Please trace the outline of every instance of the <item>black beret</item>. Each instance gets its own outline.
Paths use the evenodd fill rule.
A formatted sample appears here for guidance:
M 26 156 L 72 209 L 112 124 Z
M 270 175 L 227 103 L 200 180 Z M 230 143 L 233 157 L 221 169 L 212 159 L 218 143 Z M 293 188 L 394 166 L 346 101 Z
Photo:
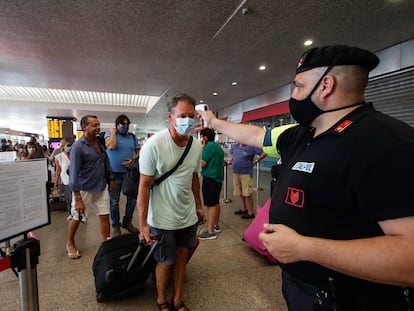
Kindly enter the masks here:
M 332 45 L 334 46 L 316 47 L 305 52 L 301 57 L 297 65 L 296 74 L 318 67 L 348 65 L 357 65 L 365 68 L 369 71 L 373 70 L 379 63 L 379 59 L 373 52 L 356 47 L 352 47 L 344 45 Z

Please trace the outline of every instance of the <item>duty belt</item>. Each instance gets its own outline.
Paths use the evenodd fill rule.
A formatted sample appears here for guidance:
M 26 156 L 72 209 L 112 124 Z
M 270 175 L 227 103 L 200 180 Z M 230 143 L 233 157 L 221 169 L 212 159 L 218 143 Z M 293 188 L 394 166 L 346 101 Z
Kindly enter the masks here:
M 285 276 L 291 279 L 301 291 L 314 298 L 315 308 L 316 311 L 347 311 L 351 309 L 347 308 L 344 308 L 344 305 L 358 305 L 358 298 L 354 301 L 347 300 L 352 297 L 364 297 L 364 294 L 359 292 L 358 289 L 349 288 L 345 291 L 338 290 L 338 287 L 333 277 L 329 277 L 326 288 L 322 288 L 300 280 L 301 279 L 294 278 L 285 272 L 283 272 Z M 401 288 L 397 295 L 393 294 L 395 298 L 386 302 L 384 301 L 385 304 L 395 304 L 396 307 L 389 310 L 397 310 L 414 311 L 414 288 Z M 381 297 L 382 293 L 370 293 L 368 301 L 381 304 L 383 304 L 377 300 L 386 299 L 388 295 Z

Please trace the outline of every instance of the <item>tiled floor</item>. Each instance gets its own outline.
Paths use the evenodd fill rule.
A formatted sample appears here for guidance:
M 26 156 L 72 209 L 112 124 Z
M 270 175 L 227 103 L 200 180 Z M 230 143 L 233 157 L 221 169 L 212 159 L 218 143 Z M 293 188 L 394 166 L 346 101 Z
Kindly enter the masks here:
M 287 311 L 281 292 L 280 271 L 278 267 L 270 264 L 250 248 L 241 238 L 251 220 L 244 220 L 232 213 L 239 208 L 239 201 L 233 197 L 231 169 L 229 169 L 228 176 L 227 198 L 233 201 L 222 205 L 221 222 L 222 231 L 216 240 L 201 241 L 200 245 L 188 265 L 187 270 L 184 301 L 192 311 L 202 310 L 207 311 L 234 311 L 238 310 L 261 311 Z M 52 221 L 50 225 L 36 231 L 35 233 L 40 241 L 41 249 L 40 263 L 37 267 L 38 280 L 39 310 L 155 310 L 155 288 L 151 277 L 147 282 L 144 288 L 101 304 L 96 301 L 93 276 L 91 266 L 100 242 L 100 236 L 97 217 L 89 215 L 88 224 L 80 226 L 77 235 L 77 245 L 83 256 L 78 260 L 68 260 L 65 251 L 65 244 L 67 232 L 66 212 L 56 211 L 51 214 Z M 10 269 L 0 273 L 0 311 L 20 310 L 18 280 Z M 262 205 L 269 198 L 270 176 L 268 172 L 260 172 L 260 186 L 264 191 L 254 191 L 255 205 Z

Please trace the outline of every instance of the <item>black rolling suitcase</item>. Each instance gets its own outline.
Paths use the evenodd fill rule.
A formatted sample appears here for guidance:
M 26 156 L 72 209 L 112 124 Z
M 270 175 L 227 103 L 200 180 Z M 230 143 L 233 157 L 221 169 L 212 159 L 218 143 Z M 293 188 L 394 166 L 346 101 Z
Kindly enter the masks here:
M 95 280 L 96 294 L 97 301 L 100 302 L 116 294 L 122 293 L 143 286 L 151 273 L 155 270 L 156 262 L 152 256 L 152 252 L 156 246 L 156 243 L 150 246 L 138 241 L 138 234 L 127 234 L 113 238 L 102 243 L 94 259 L 92 268 Z

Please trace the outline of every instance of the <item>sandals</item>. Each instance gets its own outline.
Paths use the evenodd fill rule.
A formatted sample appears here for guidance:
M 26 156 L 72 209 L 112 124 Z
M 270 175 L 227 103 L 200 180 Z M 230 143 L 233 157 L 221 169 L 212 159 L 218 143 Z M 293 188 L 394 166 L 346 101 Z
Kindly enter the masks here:
M 174 302 L 172 299 L 170 304 L 167 302 L 160 304 L 158 303 L 156 304 L 158 311 L 163 311 L 161 310 L 166 309 L 173 311 L 182 311 L 182 310 L 186 311 L 190 311 L 185 305 L 183 302 L 181 302 L 178 304 L 174 306 Z M 171 309 L 170 310 L 170 305 L 171 305 Z
M 167 302 L 161 304 L 157 303 L 156 305 L 158 309 L 158 311 L 163 311 L 161 310 L 166 309 L 170 310 L 170 304 Z
M 74 253 L 67 252 L 67 255 L 69 259 L 77 259 L 81 258 L 81 254 L 80 254 L 79 250 L 75 250 L 77 251 Z
M 71 252 L 69 251 L 67 245 L 66 248 L 66 252 L 69 259 L 77 259 L 81 258 L 81 254 L 80 254 L 79 250 L 75 249 L 75 252 Z
M 190 311 L 185 305 L 183 302 L 181 302 L 178 304 L 174 306 L 174 303 L 172 299 L 171 304 L 171 311 L 183 311 L 180 309 L 183 309 L 185 311 Z

